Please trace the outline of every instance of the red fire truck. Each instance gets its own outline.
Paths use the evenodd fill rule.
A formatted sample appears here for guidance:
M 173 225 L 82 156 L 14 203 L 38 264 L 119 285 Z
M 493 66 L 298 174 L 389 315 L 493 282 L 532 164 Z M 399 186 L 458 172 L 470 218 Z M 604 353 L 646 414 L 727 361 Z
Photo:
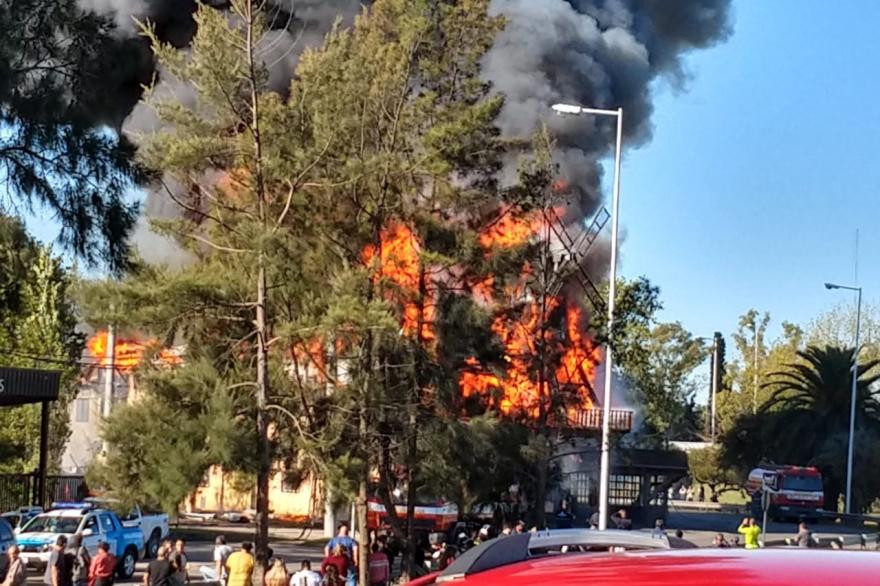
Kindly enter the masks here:
M 759 517 L 762 513 L 762 495 L 765 486 L 770 494 L 768 517 L 773 518 L 803 517 L 810 518 L 817 516 L 824 506 L 824 493 L 821 473 L 814 467 L 803 467 L 788 465 L 762 465 L 749 472 L 746 488 L 752 499 L 752 514 Z
M 425 532 L 447 532 L 458 520 L 458 508 L 455 504 L 442 501 L 430 504 L 416 504 L 414 514 L 414 523 L 417 530 Z M 373 530 L 388 527 L 388 514 L 385 506 L 377 499 L 369 499 L 367 510 L 367 526 Z M 407 507 L 405 503 L 395 503 L 396 514 L 402 521 L 406 519 Z

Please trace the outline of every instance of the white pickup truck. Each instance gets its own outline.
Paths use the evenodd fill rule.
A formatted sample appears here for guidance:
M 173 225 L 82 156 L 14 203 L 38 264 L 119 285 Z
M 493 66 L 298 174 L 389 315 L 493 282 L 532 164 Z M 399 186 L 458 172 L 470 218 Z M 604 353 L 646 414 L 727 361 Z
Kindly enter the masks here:
M 119 501 L 111 498 L 99 498 L 89 497 L 84 500 L 91 503 L 98 507 L 116 510 L 124 527 L 140 527 L 145 545 L 145 557 L 150 559 L 155 558 L 161 541 L 169 536 L 169 519 L 167 514 L 160 512 L 143 509 L 137 504 L 128 511 L 119 511 Z

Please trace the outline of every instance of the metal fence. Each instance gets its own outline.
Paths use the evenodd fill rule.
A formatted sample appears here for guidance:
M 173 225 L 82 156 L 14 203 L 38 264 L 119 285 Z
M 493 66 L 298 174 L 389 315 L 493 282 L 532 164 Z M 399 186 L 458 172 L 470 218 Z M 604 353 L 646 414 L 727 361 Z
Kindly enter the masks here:
M 19 507 L 31 504 L 34 496 L 34 489 L 36 482 L 36 474 L 30 474 L 28 475 L 0 475 L 0 511 L 9 511 Z
M 86 496 L 85 491 L 85 482 L 83 476 L 49 475 L 46 480 L 46 502 L 38 503 L 39 498 L 36 493 L 38 485 L 38 474 L 32 473 L 30 474 L 10 474 L 0 475 L 0 512 L 12 510 L 21 507 L 36 504 L 44 507 L 54 502 L 79 500 Z

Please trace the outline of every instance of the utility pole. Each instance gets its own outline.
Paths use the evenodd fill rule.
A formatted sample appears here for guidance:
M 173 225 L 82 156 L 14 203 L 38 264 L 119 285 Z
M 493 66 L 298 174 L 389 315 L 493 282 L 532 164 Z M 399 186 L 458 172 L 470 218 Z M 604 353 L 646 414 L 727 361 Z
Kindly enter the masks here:
M 104 393 L 101 412 L 103 420 L 107 420 L 111 414 L 113 401 L 115 372 L 115 326 L 111 323 L 108 327 L 107 340 L 107 346 L 105 352 L 105 357 L 106 365 L 104 371 Z M 109 447 L 108 441 L 104 440 L 102 444 L 102 450 L 105 455 L 108 453 Z
M 717 333 L 713 338 L 712 353 L 712 371 L 710 413 L 710 433 L 711 441 L 714 445 L 716 437 L 716 399 L 718 387 L 718 381 L 720 374 L 718 371 L 719 367 L 719 351 Z

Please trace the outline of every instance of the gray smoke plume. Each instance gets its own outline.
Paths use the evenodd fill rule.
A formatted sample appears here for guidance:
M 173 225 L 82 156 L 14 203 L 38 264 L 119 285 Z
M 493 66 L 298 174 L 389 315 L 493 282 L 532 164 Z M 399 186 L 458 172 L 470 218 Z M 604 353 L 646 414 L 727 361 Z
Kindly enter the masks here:
M 507 100 L 498 124 L 506 137 L 527 137 L 546 121 L 558 143 L 555 159 L 572 190 L 568 220 L 575 224 L 595 213 L 600 203 L 601 158 L 608 154 L 614 142 L 614 120 L 585 117 L 564 118 L 551 115 L 550 104 L 566 102 L 595 107 L 624 109 L 624 139 L 626 148 L 643 144 L 651 138 L 652 84 L 659 77 L 680 88 L 688 77 L 682 58 L 691 50 L 711 46 L 730 35 L 730 0 L 492 0 L 491 13 L 504 15 L 509 22 L 484 61 L 484 76 Z M 370 0 L 272 0 L 271 33 L 262 41 L 263 57 L 269 69 L 272 88 L 283 92 L 289 85 L 298 57 L 305 48 L 319 44 L 338 17 L 348 23 Z M 154 22 L 160 38 L 183 49 L 195 33 L 195 0 L 78 0 L 84 8 L 113 16 L 123 35 L 135 35 L 134 17 Z M 156 119 L 144 104 L 135 108 L 124 125 L 127 132 L 149 132 L 156 129 Z M 159 71 L 159 93 L 179 96 L 183 102 L 192 98 L 190 92 Z M 149 195 L 146 208 L 163 216 L 170 204 L 159 190 Z M 228 7 L 228 0 L 212 0 L 205 3 L 221 10 Z
M 269 72 L 269 88 L 283 94 L 287 92 L 299 58 L 305 48 L 319 44 L 338 17 L 349 25 L 361 4 L 347 0 L 271 0 L 267 13 L 270 30 L 259 42 L 258 54 Z M 160 39 L 184 50 L 196 32 L 194 14 L 198 4 L 193 0 L 77 0 L 82 9 L 111 17 L 116 24 L 119 36 L 135 43 L 139 30 L 138 22 L 152 22 Z M 144 215 L 137 224 L 132 238 L 146 261 L 177 265 L 189 258 L 174 242 L 151 232 L 148 219 L 170 219 L 180 214 L 180 206 L 173 200 L 184 197 L 186 188 L 165 176 L 162 182 L 148 190 L 144 207 Z M 161 125 L 154 108 L 156 101 L 174 99 L 190 108 L 197 108 L 198 98 L 192 86 L 179 82 L 160 68 L 152 72 L 155 77 L 155 88 L 150 100 L 138 102 L 122 122 L 115 113 L 101 117 L 121 125 L 122 132 L 135 141 L 160 129 Z M 145 70 L 140 60 L 134 85 L 149 82 L 152 73 Z M 228 0 L 203 0 L 204 4 L 219 10 L 228 9 Z M 141 41 L 140 52 L 149 53 L 146 43 Z

